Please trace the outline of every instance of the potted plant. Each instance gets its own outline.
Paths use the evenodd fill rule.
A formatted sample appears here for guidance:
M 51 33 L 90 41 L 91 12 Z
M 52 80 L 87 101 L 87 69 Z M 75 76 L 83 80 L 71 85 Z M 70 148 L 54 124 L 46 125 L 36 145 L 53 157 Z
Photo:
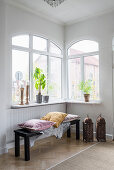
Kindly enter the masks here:
M 38 89 L 38 95 L 36 95 L 36 102 L 38 103 L 42 103 L 42 100 L 41 89 L 44 89 L 46 85 L 46 78 L 44 74 L 43 73 L 42 69 L 41 69 L 37 67 L 36 66 L 35 71 L 33 76 L 35 80 L 35 87 L 37 91 Z
M 90 94 L 90 93 L 92 89 L 91 84 L 91 80 L 86 80 L 88 81 L 83 82 L 85 81 L 81 81 L 79 85 L 79 89 L 84 93 L 85 102 L 89 102 Z
M 49 99 L 49 95 L 44 95 L 43 97 L 43 101 L 44 103 L 48 103 Z

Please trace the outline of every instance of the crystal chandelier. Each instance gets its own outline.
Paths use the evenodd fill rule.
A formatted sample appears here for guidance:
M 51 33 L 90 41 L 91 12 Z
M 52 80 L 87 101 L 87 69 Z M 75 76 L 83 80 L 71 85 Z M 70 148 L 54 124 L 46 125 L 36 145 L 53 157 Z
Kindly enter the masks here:
M 66 0 L 45 0 L 43 1 L 47 2 L 50 6 L 55 7 L 59 5 Z

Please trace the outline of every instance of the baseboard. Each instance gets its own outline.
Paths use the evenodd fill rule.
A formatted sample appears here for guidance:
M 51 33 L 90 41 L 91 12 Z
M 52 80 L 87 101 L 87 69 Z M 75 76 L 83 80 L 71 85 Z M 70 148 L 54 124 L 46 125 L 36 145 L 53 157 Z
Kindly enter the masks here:
M 106 139 L 109 140 L 113 140 L 113 135 L 111 134 L 106 134 Z M 76 132 L 76 128 L 74 127 L 72 127 L 72 131 L 75 133 Z M 96 132 L 92 132 L 94 133 L 94 139 L 96 136 Z M 83 130 L 80 130 L 80 133 L 83 134 Z
M 110 134 L 106 134 L 106 139 L 113 140 L 113 135 Z
M 13 142 L 6 144 L 6 146 L 8 150 L 15 147 L 15 143 Z
M 13 141 L 14 142 L 7 143 L 6 146 L 7 150 L 11 149 L 15 147 L 15 142 Z M 20 140 L 20 145 L 24 145 L 24 140 Z
M 9 153 L 8 152 L 7 146 L 6 148 L 1 148 L 0 146 L 0 155 L 5 153 Z

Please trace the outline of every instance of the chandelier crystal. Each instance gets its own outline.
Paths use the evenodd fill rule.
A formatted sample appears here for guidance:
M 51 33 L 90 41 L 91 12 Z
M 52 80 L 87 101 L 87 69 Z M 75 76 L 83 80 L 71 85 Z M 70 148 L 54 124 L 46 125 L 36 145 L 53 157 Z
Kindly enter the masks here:
M 59 5 L 66 0 L 43 0 L 46 2 L 51 6 L 53 7 L 57 7 Z

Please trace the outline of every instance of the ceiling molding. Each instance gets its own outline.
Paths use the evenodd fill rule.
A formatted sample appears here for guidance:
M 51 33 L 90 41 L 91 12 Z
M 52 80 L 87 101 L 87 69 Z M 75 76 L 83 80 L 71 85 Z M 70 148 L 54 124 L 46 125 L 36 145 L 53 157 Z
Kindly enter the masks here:
M 42 12 L 39 12 L 28 7 L 23 6 L 21 3 L 15 2 L 11 0 L 5 0 L 6 3 L 13 6 L 21 9 L 28 12 L 38 16 L 44 19 L 54 23 L 57 24 L 61 25 L 62 26 L 63 26 L 65 25 L 66 24 L 57 19 L 51 18 L 50 17 L 43 14 L 40 13 Z
M 99 12 L 96 14 L 96 13 L 92 15 L 87 15 L 89 16 L 82 17 L 78 19 L 70 21 L 64 24 L 65 26 L 70 25 L 72 25 L 80 22 L 85 21 L 89 19 L 90 19 L 100 16 L 110 13 L 114 11 L 114 8 L 113 8 Z

